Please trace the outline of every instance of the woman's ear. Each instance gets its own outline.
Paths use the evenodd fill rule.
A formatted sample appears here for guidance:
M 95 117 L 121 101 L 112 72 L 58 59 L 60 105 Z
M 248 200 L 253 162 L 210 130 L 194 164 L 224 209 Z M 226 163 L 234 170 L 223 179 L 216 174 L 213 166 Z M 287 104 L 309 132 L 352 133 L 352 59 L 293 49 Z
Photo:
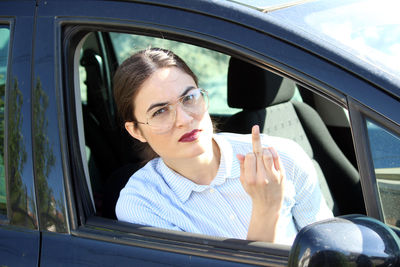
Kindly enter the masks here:
M 147 141 L 142 134 L 139 128 L 135 126 L 134 122 L 125 122 L 125 128 L 131 136 L 140 141 L 144 143 L 147 142 Z

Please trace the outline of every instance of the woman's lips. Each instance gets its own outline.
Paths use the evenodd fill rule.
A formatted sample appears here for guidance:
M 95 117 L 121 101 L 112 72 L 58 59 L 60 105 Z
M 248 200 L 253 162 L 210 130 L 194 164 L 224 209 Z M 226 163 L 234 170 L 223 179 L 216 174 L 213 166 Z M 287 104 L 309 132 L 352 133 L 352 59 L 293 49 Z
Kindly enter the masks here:
M 191 142 L 197 140 L 199 136 L 199 133 L 202 131 L 198 129 L 196 129 L 183 135 L 181 137 L 179 140 L 179 142 Z

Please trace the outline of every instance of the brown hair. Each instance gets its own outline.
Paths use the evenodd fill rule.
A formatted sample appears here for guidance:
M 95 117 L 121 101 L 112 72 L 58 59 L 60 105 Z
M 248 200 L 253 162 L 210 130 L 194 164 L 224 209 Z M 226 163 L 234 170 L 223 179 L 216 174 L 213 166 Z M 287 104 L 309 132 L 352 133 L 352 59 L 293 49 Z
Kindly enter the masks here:
M 135 122 L 136 120 L 134 113 L 134 101 L 143 83 L 158 69 L 168 67 L 176 67 L 191 76 L 198 86 L 198 80 L 196 76 L 182 59 L 171 51 L 159 48 L 150 48 L 138 52 L 126 59 L 118 68 L 114 76 L 113 82 L 114 88 L 114 97 L 119 115 L 122 123 L 129 122 Z M 145 156 L 147 160 L 151 159 L 157 156 L 155 152 L 150 147 L 148 143 L 144 143 L 144 151 L 147 156 Z M 136 122 L 133 127 L 137 127 Z

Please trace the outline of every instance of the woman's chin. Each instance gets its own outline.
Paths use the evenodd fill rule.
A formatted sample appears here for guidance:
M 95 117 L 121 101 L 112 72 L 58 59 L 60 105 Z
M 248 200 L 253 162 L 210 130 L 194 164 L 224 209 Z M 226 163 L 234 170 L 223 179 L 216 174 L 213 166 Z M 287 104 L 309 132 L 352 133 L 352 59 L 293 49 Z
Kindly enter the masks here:
M 199 157 L 203 158 L 204 157 L 208 157 L 208 155 L 212 154 L 212 139 L 208 141 L 208 138 L 200 138 L 194 142 L 192 142 L 190 146 L 187 147 L 187 151 L 186 149 L 180 150 L 185 154 L 186 158 L 194 158 Z

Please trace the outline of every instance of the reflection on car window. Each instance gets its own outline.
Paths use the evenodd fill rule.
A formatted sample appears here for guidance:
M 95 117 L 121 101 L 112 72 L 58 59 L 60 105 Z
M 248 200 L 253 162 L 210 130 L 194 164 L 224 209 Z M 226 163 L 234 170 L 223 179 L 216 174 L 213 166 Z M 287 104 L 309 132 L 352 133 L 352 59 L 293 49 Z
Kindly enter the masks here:
M 5 181 L 4 158 L 4 126 L 5 98 L 4 100 L 5 92 L 6 77 L 7 63 L 8 53 L 9 33 L 9 29 L 3 26 L 0 26 L 0 214 L 6 214 L 6 188 Z
M 385 220 L 388 224 L 400 227 L 400 212 L 398 208 L 400 205 L 400 138 L 396 135 L 371 121 L 367 120 L 367 126 L 372 155 L 379 192 Z
M 116 33 L 110 33 L 111 39 L 116 52 L 117 58 L 120 63 L 137 51 L 151 47 L 159 47 L 171 50 L 182 58 L 196 74 L 199 79 L 199 86 L 207 90 L 210 97 L 210 106 L 209 110 L 211 114 L 234 114 L 239 110 L 228 107 L 227 102 L 227 75 L 229 60 L 229 56 L 207 49 L 179 42 L 158 38 L 135 35 Z
M 289 24 L 295 25 L 312 34 L 321 38 L 325 39 L 325 42 L 330 43 L 348 52 L 353 56 L 377 66 L 381 69 L 396 76 L 400 74 L 398 66 L 398 62 L 400 58 L 399 48 L 400 26 L 398 13 L 396 8 L 390 8 L 398 5 L 398 0 L 389 0 L 381 1 L 378 6 L 374 0 L 366 0 L 362 1 L 322 1 L 311 9 L 306 5 L 299 5 L 293 8 L 281 9 L 271 13 L 272 16 Z

